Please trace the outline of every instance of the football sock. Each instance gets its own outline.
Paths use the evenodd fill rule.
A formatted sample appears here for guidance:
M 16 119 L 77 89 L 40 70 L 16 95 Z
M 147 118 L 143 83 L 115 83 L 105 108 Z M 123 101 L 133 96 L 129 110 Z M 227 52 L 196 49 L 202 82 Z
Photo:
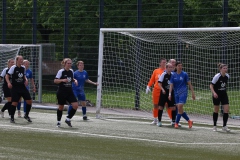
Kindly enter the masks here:
M 62 115 L 63 113 L 64 112 L 58 109 L 57 112 L 57 121 L 61 121 Z
M 172 109 L 171 108 L 167 108 L 167 112 L 170 119 L 172 119 Z
M 160 110 L 159 108 L 158 113 L 158 118 L 159 122 L 161 122 L 163 110 Z
M 25 100 L 24 102 L 23 109 L 24 109 L 24 113 L 26 113 L 26 108 L 27 104 Z
M 0 110 L 3 112 L 7 109 L 8 109 L 11 104 L 11 102 L 6 102 L 2 109 Z
M 82 114 L 85 115 L 86 115 L 86 106 L 82 106 Z
M 182 117 L 187 121 L 189 121 L 189 118 L 187 114 L 185 113 L 187 112 L 183 112 Z
M 70 119 L 75 115 L 76 111 L 74 108 L 72 108 L 69 113 L 67 117 L 68 118 Z
M 229 114 L 227 113 L 223 113 L 223 127 L 226 126 L 228 120 Z
M 214 126 L 216 126 L 218 118 L 218 113 L 213 112 L 213 120 Z
M 178 124 L 181 118 L 182 114 L 177 114 L 176 121 L 177 125 Z
M 12 119 L 14 119 L 15 112 L 16 110 L 16 106 L 11 105 L 10 108 L 10 114 Z
M 172 122 L 175 122 L 176 118 L 176 110 L 172 110 Z
M 17 110 L 20 110 L 21 108 L 21 102 L 18 102 L 17 106 Z
M 157 108 L 153 108 L 153 117 L 156 118 L 158 117 L 158 110 L 160 109 Z
M 24 115 L 28 116 L 31 109 L 32 104 L 31 106 L 31 104 L 26 104 L 26 114 Z
M 70 113 L 70 109 L 71 111 L 73 107 L 72 106 L 72 105 L 69 105 L 68 110 L 68 116 Z

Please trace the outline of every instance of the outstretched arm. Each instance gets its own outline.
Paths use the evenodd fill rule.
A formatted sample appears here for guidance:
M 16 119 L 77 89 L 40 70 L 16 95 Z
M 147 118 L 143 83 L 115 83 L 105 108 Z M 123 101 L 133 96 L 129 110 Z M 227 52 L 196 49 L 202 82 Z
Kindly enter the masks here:
M 97 82 L 92 82 L 91 80 L 87 79 L 85 82 L 95 85 L 99 85 L 98 84 Z

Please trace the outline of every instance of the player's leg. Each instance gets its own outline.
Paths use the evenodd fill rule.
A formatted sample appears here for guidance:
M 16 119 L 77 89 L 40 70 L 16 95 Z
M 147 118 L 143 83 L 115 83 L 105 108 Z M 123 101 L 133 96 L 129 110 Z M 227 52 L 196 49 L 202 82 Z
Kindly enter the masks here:
M 158 104 L 160 96 L 160 90 L 158 89 L 153 89 L 152 96 L 154 108 L 153 109 L 153 116 L 154 120 L 153 120 L 152 124 L 157 125 L 158 119 L 158 112 L 159 108 Z
M 17 103 L 18 116 L 20 119 L 21 115 L 21 104 L 22 98 L 20 98 L 18 104 Z
M 18 103 L 21 96 L 19 92 L 21 91 L 17 88 L 13 87 L 11 90 L 12 100 L 11 106 L 9 106 L 10 120 L 11 123 L 15 123 L 14 116 L 16 111 L 16 107 Z
M 76 111 L 78 108 L 78 103 L 76 98 L 73 92 L 71 93 L 69 93 L 69 94 L 66 98 L 67 101 L 71 104 L 72 108 L 69 112 L 69 113 L 66 118 L 65 122 L 67 123 L 69 127 L 72 127 L 71 122 L 71 118 L 75 115 Z
M 26 110 L 27 106 L 26 108 L 27 104 L 25 100 L 24 101 L 23 107 L 24 113 L 24 117 L 26 113 Z
M 221 103 L 223 107 L 223 126 L 222 130 L 225 131 L 229 132 L 230 130 L 229 128 L 228 130 L 227 124 L 229 116 L 229 102 L 227 94 L 226 96 L 222 97 L 221 98 Z
M 184 113 L 183 106 L 185 103 L 186 105 L 187 96 L 187 92 L 185 93 L 183 93 L 179 95 L 179 102 L 181 107 L 179 107 L 177 108 L 181 110 L 178 111 L 182 114 L 182 117 L 188 122 L 189 128 L 192 128 L 193 120 L 192 122 L 185 111 Z M 179 124 L 179 121 L 178 122 Z
M 158 107 L 159 105 L 158 116 L 158 123 L 157 124 L 160 128 L 162 125 L 162 121 L 161 123 L 162 117 L 164 106 L 166 104 L 168 97 L 167 98 L 166 94 L 162 94 L 162 92 L 160 98 L 159 96 L 159 100 Z
M 5 87 L 3 87 L 3 91 L 5 99 L 7 99 L 7 102 L 6 102 L 1 110 L 1 115 L 3 119 L 4 117 L 4 112 L 7 108 L 9 114 L 9 108 L 11 105 L 11 93 L 9 88 Z M 10 117 L 10 114 L 9 115 Z
M 61 120 L 63 112 L 64 106 L 64 105 L 66 102 L 66 98 L 64 93 L 60 91 L 57 91 L 57 99 L 58 103 L 57 116 L 57 127 L 60 127 L 61 125 Z
M 220 100 L 221 99 L 212 97 L 213 105 L 214 105 L 213 118 L 213 131 L 217 131 L 217 127 L 218 115 L 219 110 Z
M 81 93 L 81 95 L 80 93 L 78 98 L 80 99 L 77 99 L 81 101 L 82 110 L 83 120 L 88 120 L 87 115 L 86 101 L 86 97 L 84 92 Z
M 24 88 L 22 91 L 22 96 L 24 100 L 25 102 L 26 100 L 26 115 L 25 113 L 24 117 L 28 122 L 32 122 L 32 121 L 29 116 L 30 111 L 32 107 L 32 99 L 28 90 L 26 89 L 28 88 Z
M 176 108 L 175 104 L 174 95 L 171 100 L 171 102 L 168 98 L 167 101 L 167 103 L 170 109 L 171 109 L 172 121 L 171 125 L 174 126 L 175 125 L 176 117 Z M 178 124 L 179 126 L 179 123 Z

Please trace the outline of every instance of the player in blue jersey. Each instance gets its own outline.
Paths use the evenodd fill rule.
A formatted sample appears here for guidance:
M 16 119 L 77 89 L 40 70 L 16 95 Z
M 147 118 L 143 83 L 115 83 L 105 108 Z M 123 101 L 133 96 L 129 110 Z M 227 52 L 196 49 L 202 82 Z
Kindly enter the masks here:
M 95 85 L 99 85 L 97 84 L 99 83 L 93 82 L 90 80 L 89 79 L 88 74 L 86 70 L 84 70 L 84 62 L 82 61 L 78 61 L 77 64 L 78 70 L 74 72 L 74 77 L 78 82 L 78 86 L 77 86 L 73 84 L 73 91 L 78 100 L 79 101 L 80 101 L 82 108 L 83 120 L 89 120 L 87 119 L 86 110 L 86 98 L 85 94 L 84 89 L 85 82 Z M 69 112 L 71 110 L 72 106 L 70 104 L 68 111 Z
M 187 122 L 188 120 L 189 128 L 192 128 L 192 124 L 193 122 L 191 121 L 186 113 L 183 109 L 183 106 L 186 102 L 188 94 L 188 86 L 186 85 L 189 85 L 189 87 L 192 93 L 192 97 L 194 101 L 195 99 L 195 95 L 192 84 L 191 83 L 187 73 L 182 70 L 182 63 L 178 61 L 177 63 L 176 61 L 176 72 L 173 72 L 173 73 L 170 79 L 169 98 L 170 101 L 172 99 L 171 94 L 172 90 L 174 90 L 174 94 L 175 102 L 176 104 L 178 109 L 178 113 L 176 119 L 175 128 L 178 128 L 178 124 L 181 118 L 181 115 Z
M 23 65 L 25 66 L 26 72 L 26 76 L 29 82 L 31 82 L 31 85 L 33 89 L 33 92 L 36 92 L 36 89 L 32 73 L 33 72 L 29 69 L 30 63 L 28 60 L 23 60 Z M 21 100 L 20 100 L 17 106 L 18 113 L 18 117 L 21 117 L 21 110 L 20 112 L 21 108 Z M 26 101 L 24 101 L 23 110 L 24 108 L 24 116 L 26 113 Z M 29 85 L 28 85 L 25 87 L 29 90 L 30 90 Z
M 9 70 L 14 64 L 14 59 L 9 59 L 7 63 L 7 67 L 3 69 L 3 70 L 0 76 L 0 81 L 4 80 L 2 87 L 4 95 L 4 96 L 7 100 L 7 101 L 1 110 L 1 115 L 3 119 L 4 117 L 4 112 L 7 108 L 8 110 L 11 105 L 11 91 L 8 87 L 7 82 L 5 78 L 6 75 Z M 11 78 L 10 76 L 10 80 L 11 82 Z M 10 112 L 9 115 L 10 117 Z
M 213 78 L 211 82 L 210 87 L 212 94 L 212 98 L 214 107 L 213 118 L 213 122 L 214 128 L 213 126 L 213 131 L 217 131 L 217 124 L 219 107 L 220 103 L 222 104 L 224 112 L 223 115 L 223 125 L 222 130 L 225 131 L 229 132 L 231 130 L 227 128 L 227 123 L 229 115 L 229 101 L 227 91 L 227 85 L 230 75 L 227 73 L 228 67 L 226 64 L 220 64 L 218 65 L 220 72 L 221 73 L 217 73 Z

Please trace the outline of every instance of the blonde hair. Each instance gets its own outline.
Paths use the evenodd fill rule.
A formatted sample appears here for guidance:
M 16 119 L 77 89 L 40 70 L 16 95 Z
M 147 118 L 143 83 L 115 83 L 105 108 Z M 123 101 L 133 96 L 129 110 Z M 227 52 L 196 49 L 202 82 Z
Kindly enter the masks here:
M 23 64 L 26 62 L 30 62 L 27 60 L 23 60 Z
M 64 58 L 62 62 L 61 63 L 61 64 L 64 68 L 65 66 L 67 62 L 67 61 L 71 61 L 71 59 L 69 58 Z
M 169 65 L 173 65 L 172 64 L 168 62 L 166 65 L 166 68 L 170 67 L 169 66 Z
M 12 61 L 14 61 L 14 59 L 12 58 L 10 59 L 8 59 L 7 64 L 8 67 L 10 65 L 8 64 Z

